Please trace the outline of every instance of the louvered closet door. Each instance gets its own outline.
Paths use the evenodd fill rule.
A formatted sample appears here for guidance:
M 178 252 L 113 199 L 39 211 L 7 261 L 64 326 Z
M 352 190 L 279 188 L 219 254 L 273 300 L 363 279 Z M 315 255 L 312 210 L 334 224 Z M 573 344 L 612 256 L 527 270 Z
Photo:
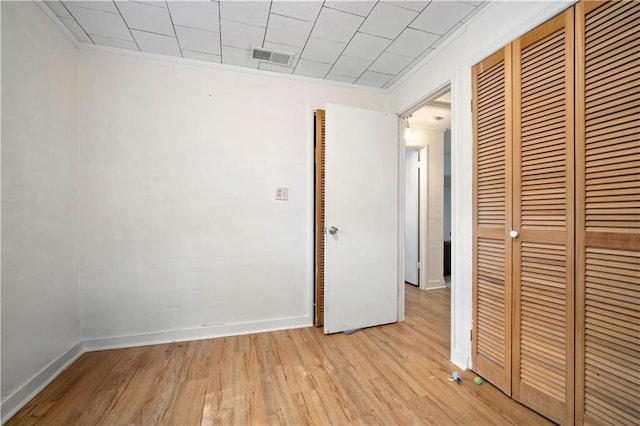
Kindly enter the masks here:
M 513 240 L 513 309 L 514 313 L 512 374 L 514 398 L 560 424 L 572 422 L 573 414 L 574 246 L 574 138 L 573 71 L 574 15 L 572 8 L 513 42 L 513 91 L 514 143 L 513 164 L 514 196 L 513 229 L 520 234 Z
M 473 254 L 474 298 L 473 357 L 474 370 L 505 393 L 511 395 L 511 242 L 507 237 L 511 222 L 511 181 L 509 165 L 511 161 L 511 114 L 509 105 L 511 70 L 510 46 L 488 58 L 473 68 L 474 161 L 473 214 L 474 219 Z
M 577 307 L 576 418 L 578 424 L 639 424 L 640 418 L 638 391 L 640 384 L 640 77 L 640 1 L 626 2 L 587 2 L 577 5 L 577 60 L 576 87 L 578 100 L 584 98 L 584 103 L 578 104 L 576 116 L 577 242 Z
M 314 326 L 319 327 L 324 325 L 324 275 L 325 241 L 324 235 L 325 221 L 325 114 L 325 110 L 316 110 L 315 115 L 315 285 L 314 306 L 315 310 L 314 321 Z

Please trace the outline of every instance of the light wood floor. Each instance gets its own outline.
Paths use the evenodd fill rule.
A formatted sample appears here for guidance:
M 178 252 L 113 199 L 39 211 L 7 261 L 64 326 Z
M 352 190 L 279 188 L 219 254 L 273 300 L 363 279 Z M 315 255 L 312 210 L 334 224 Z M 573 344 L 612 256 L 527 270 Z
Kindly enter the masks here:
M 237 424 L 242 425 L 283 424 L 287 425 L 398 424 L 428 425 L 461 424 L 485 425 L 500 424 L 533 425 L 550 423 L 540 416 L 513 401 L 489 384 L 474 385 L 472 372 L 462 372 L 463 382 L 459 385 L 446 379 L 455 368 L 449 361 L 449 289 L 422 291 L 406 285 L 406 322 L 362 330 L 350 335 L 341 334 L 325 336 L 320 329 L 310 328 L 207 340 L 87 353 L 80 358 L 7 423 L 11 425 L 35 424 L 52 425 L 126 425 L 130 424 L 155 425 Z

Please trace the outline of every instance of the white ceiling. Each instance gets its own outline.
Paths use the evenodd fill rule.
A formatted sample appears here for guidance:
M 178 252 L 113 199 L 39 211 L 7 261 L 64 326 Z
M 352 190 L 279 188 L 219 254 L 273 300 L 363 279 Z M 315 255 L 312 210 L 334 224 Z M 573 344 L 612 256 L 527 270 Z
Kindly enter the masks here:
M 424 59 L 482 8 L 487 0 L 411 0 L 407 1 L 331 0 L 324 1 L 306 0 L 272 0 L 245 1 L 239 0 L 168 1 L 45 1 L 45 3 L 81 45 L 97 45 L 296 75 L 378 88 L 388 88 Z M 253 60 L 250 54 L 251 46 L 296 54 L 289 67 Z

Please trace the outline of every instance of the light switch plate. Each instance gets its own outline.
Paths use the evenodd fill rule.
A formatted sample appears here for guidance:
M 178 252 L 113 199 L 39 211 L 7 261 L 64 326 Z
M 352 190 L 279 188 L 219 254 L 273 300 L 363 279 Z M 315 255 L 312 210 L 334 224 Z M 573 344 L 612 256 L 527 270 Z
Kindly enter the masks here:
M 280 200 L 287 201 L 288 199 L 288 188 L 284 187 L 276 187 L 275 190 L 275 198 L 276 200 Z

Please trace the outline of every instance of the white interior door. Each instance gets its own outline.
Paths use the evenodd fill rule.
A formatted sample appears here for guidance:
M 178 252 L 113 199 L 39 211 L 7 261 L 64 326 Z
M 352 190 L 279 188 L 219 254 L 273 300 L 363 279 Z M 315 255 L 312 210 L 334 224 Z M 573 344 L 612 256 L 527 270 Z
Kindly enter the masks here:
M 405 281 L 414 285 L 419 285 L 418 276 L 419 246 L 418 244 L 420 231 L 419 226 L 419 166 L 419 150 L 411 148 L 405 148 L 405 167 L 406 171 L 405 178 Z
M 333 104 L 328 104 L 326 109 L 325 140 L 325 221 L 327 229 L 325 236 L 325 306 L 324 333 L 332 333 L 394 322 L 398 319 L 398 119 L 396 115 Z

